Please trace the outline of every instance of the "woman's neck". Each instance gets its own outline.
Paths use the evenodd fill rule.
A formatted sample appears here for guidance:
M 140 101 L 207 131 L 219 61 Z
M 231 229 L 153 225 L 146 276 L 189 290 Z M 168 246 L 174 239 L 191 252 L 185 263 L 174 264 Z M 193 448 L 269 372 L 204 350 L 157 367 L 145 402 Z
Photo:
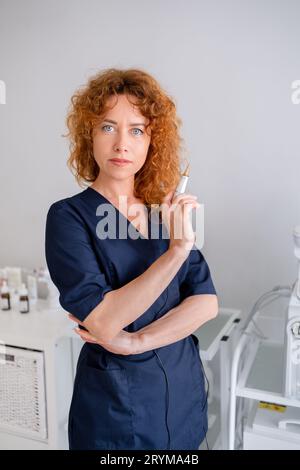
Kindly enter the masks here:
M 109 187 L 95 181 L 95 182 L 92 183 L 90 187 L 98 191 L 105 197 L 109 200 L 117 204 L 118 205 L 120 201 L 119 199 L 121 195 L 123 197 L 127 197 L 127 201 L 128 205 L 139 202 L 142 203 L 142 200 L 138 198 L 134 197 L 134 195 L 133 188 L 128 188 L 128 187 L 121 189 L 123 188 L 118 188 L 109 186 Z

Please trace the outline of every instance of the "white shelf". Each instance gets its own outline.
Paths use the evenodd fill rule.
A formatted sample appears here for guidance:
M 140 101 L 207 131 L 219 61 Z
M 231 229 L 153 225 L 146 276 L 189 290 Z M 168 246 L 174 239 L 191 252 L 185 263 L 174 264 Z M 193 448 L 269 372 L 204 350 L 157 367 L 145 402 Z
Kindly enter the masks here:
M 280 343 L 268 341 L 264 341 L 257 344 L 256 348 L 252 349 L 247 359 L 247 364 L 244 369 L 237 384 L 236 395 L 241 397 L 270 402 L 278 404 L 291 406 L 300 407 L 300 400 L 288 398 L 283 396 L 283 382 L 284 360 L 284 346 Z

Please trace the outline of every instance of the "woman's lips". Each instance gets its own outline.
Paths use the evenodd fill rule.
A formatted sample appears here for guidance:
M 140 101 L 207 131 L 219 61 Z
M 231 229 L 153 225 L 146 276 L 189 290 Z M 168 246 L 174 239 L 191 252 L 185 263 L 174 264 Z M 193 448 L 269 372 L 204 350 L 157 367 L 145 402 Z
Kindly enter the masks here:
M 131 163 L 131 161 L 120 159 L 110 159 L 109 161 L 118 166 L 123 166 L 127 164 Z

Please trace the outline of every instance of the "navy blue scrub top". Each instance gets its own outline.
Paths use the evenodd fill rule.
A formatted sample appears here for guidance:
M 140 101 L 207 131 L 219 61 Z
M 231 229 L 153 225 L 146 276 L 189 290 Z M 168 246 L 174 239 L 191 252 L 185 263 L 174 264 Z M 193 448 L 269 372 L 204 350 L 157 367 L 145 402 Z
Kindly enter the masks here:
M 70 411 L 68 428 L 70 449 L 163 449 L 197 449 L 207 432 L 207 401 L 198 341 L 194 334 L 172 344 L 139 354 L 125 355 L 115 354 L 96 344 L 84 343 L 79 356 Z M 52 204 L 47 215 L 45 245 L 46 259 L 50 275 L 60 294 L 59 300 L 63 309 L 83 321 L 102 300 L 107 292 L 121 287 L 140 275 L 169 248 L 169 238 L 165 238 L 165 230 L 160 228 L 158 238 L 150 238 L 151 221 L 148 217 L 149 239 L 145 238 L 124 215 L 119 212 L 105 197 L 93 188 L 89 187 L 74 196 L 60 200 Z M 123 329 L 129 332 L 135 332 L 161 317 L 188 296 L 199 294 L 216 294 L 208 265 L 202 253 L 194 247 L 169 285 L 149 308 L 137 319 Z M 100 239 L 96 232 L 97 225 L 104 215 L 97 215 L 100 204 L 109 204 L 116 212 L 117 238 Z M 124 239 L 118 237 L 119 219 L 124 222 L 131 234 L 134 230 L 139 237 L 135 239 L 128 237 Z

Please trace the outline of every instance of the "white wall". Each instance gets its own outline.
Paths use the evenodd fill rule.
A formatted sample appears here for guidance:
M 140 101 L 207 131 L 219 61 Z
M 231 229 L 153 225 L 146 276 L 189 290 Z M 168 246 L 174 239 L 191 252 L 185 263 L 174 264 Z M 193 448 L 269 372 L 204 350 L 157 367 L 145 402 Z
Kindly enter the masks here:
M 300 1 L 232 0 L 152 0 L 148 2 L 133 0 L 108 2 L 101 0 L 58 0 L 44 1 L 0 0 L 0 77 L 7 86 L 6 105 L 0 104 L 1 212 L 0 266 L 11 265 L 34 267 L 45 264 L 44 251 L 44 233 L 46 213 L 51 202 L 81 191 L 67 167 L 68 141 L 61 136 L 65 131 L 65 116 L 71 95 L 89 76 L 106 67 L 141 67 L 154 75 L 175 100 L 184 125 L 182 132 L 190 155 L 192 170 L 189 192 L 195 193 L 205 206 L 205 241 L 203 252 L 209 263 L 222 306 L 248 309 L 260 294 L 277 284 L 290 284 L 296 275 L 296 262 L 293 255 L 291 231 L 300 220 L 299 176 L 300 172 L 299 137 L 300 105 L 291 104 L 291 83 L 300 77 Z

